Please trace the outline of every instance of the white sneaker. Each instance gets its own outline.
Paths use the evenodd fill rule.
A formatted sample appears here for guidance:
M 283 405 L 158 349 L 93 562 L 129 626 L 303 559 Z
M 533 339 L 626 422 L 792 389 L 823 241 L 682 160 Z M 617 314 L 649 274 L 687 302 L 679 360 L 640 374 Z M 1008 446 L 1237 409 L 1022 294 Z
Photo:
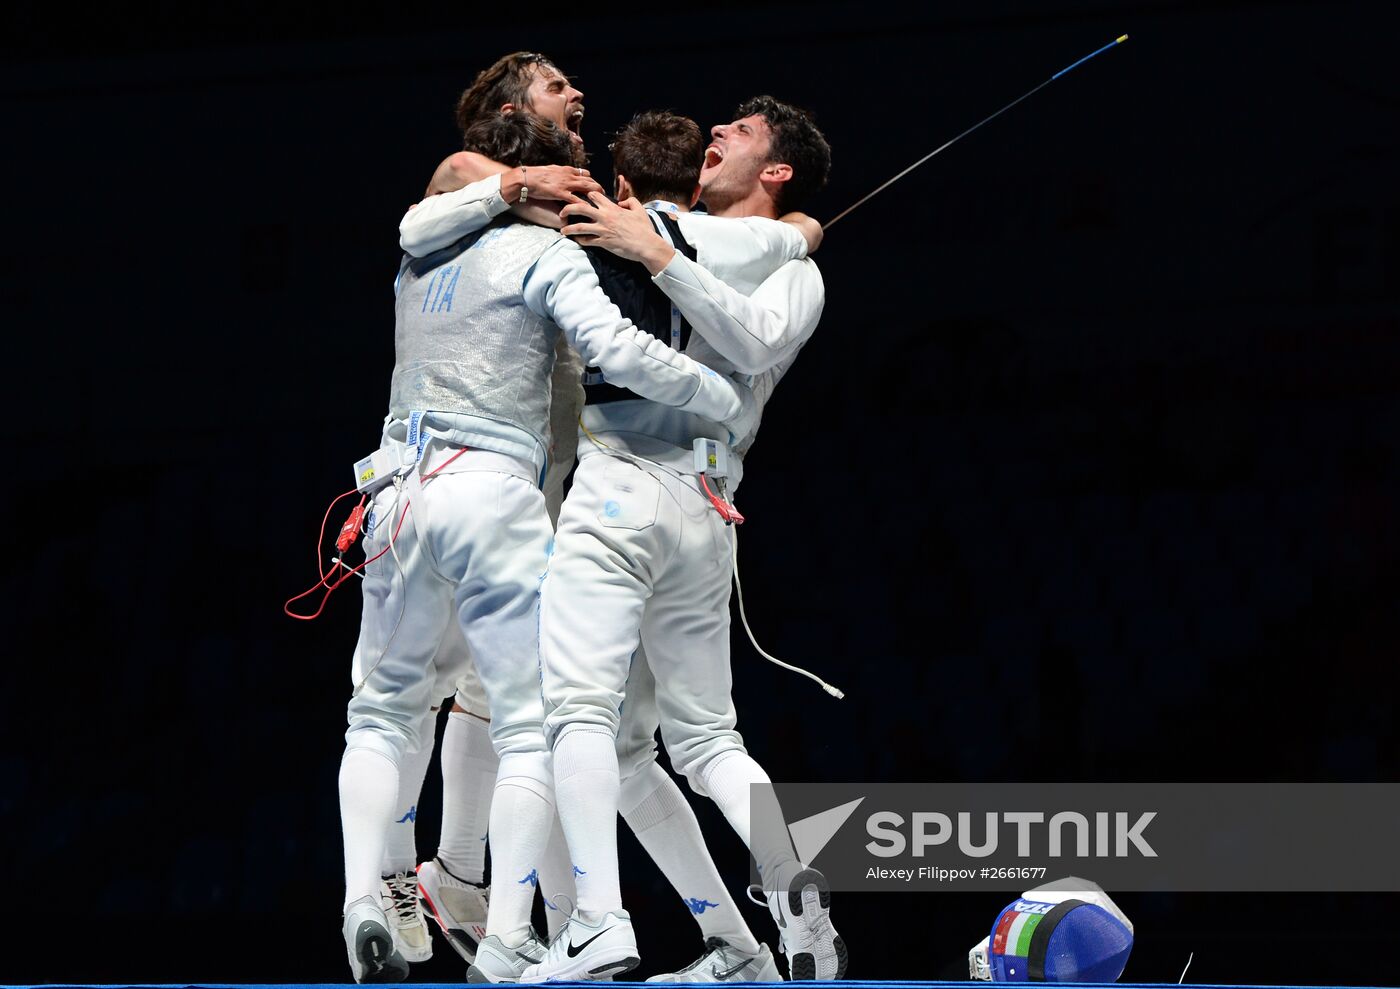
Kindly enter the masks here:
M 389 920 L 394 946 L 406 962 L 415 963 L 428 961 L 432 954 L 431 936 L 427 926 L 419 897 L 418 876 L 410 872 L 381 877 L 381 897 L 385 913 Z
M 783 981 L 770 950 L 764 945 L 759 945 L 759 952 L 754 955 L 746 954 L 719 937 L 706 938 L 706 953 L 690 965 L 676 972 L 657 975 L 647 979 L 648 983 L 684 983 L 759 982 L 766 983 Z
M 395 949 L 387 918 L 375 896 L 364 896 L 349 904 L 344 917 L 343 932 L 349 963 L 357 983 L 401 982 L 408 977 L 409 965 Z
M 787 892 L 766 892 L 769 909 L 780 929 L 781 949 L 788 960 L 790 979 L 827 981 L 841 979 L 845 973 L 848 961 L 847 950 L 843 940 L 835 931 L 830 922 L 830 889 L 824 877 L 818 870 L 807 868 L 797 873 L 788 884 Z
M 478 944 L 474 963 L 468 968 L 467 979 L 468 983 L 518 983 L 525 969 L 531 965 L 539 963 L 545 956 L 547 947 L 532 929 L 522 944 L 514 948 L 509 948 L 496 936 L 488 936 Z
M 575 911 L 551 943 L 542 961 L 527 968 L 521 973 L 520 981 L 530 983 L 549 981 L 600 981 L 631 970 L 640 962 L 634 932 L 627 911 L 608 912 L 596 925 L 587 924 Z
M 488 907 L 488 889 L 456 878 L 435 858 L 418 866 L 417 873 L 420 893 L 429 912 L 454 950 L 469 964 L 474 962 L 478 944 L 485 938 Z

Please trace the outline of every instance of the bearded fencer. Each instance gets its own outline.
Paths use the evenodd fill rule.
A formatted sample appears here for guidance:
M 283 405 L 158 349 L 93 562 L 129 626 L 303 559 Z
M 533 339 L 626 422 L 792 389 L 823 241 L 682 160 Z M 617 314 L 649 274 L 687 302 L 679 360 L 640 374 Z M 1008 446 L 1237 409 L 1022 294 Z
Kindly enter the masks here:
M 441 649 L 459 655 L 438 657 L 438 666 L 468 670 L 458 680 L 443 731 L 442 750 L 443 814 L 440 845 L 431 859 L 418 865 L 415 841 L 416 809 L 433 746 L 431 727 L 419 733 L 426 745 L 407 756 L 401 772 L 400 791 L 386 849 L 382 893 L 397 947 L 407 961 L 422 961 L 431 956 L 431 941 L 425 921 L 424 906 L 454 950 L 470 965 L 485 933 L 489 895 L 485 882 L 486 838 L 498 761 L 489 736 L 489 709 L 460 629 L 454 625 L 446 634 Z M 504 56 L 480 73 L 458 100 L 457 119 L 464 135 L 477 121 L 520 106 L 555 123 L 569 135 L 573 162 L 582 162 L 582 141 L 578 132 L 583 116 L 583 96 L 545 57 L 529 52 Z M 574 465 L 578 415 L 583 402 L 581 359 L 563 336 L 557 341 L 549 407 L 551 448 L 542 492 L 552 527 L 557 522 L 565 481 Z M 561 896 L 571 901 L 574 887 L 566 849 L 557 821 L 536 879 L 547 909 L 547 931 L 552 937 L 563 919 L 552 903 Z M 522 181 L 512 185 L 509 178 L 494 192 L 502 198 L 474 205 L 480 217 L 472 232 L 506 209 L 532 221 L 554 214 L 526 199 L 523 167 L 516 169 Z M 549 202 L 557 196 L 600 189 L 584 169 L 537 168 L 532 178 L 538 196 Z M 454 183 L 454 155 L 431 178 L 427 194 L 444 191 L 443 182 Z

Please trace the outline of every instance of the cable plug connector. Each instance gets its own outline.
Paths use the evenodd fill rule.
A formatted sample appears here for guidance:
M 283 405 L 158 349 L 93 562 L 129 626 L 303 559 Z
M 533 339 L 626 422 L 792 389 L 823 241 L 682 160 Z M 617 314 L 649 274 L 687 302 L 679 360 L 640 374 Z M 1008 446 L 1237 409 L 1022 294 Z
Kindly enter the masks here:
M 709 485 L 706 473 L 700 471 L 698 475 L 703 489 L 708 499 L 726 525 L 740 525 L 746 520 L 733 504 L 727 501 L 725 497 L 724 482 L 722 478 L 717 478 L 716 483 L 720 493 L 717 495 Z
M 360 534 L 365 513 L 364 498 L 351 511 L 347 519 L 341 528 L 335 543 L 337 551 L 342 555 L 351 548 Z
M 341 568 L 349 572 L 345 576 L 353 575 L 362 580 L 365 579 L 363 573 L 359 572 L 360 567 L 353 567 L 349 564 L 345 562 L 341 556 L 335 556 L 330 559 L 331 565 Z

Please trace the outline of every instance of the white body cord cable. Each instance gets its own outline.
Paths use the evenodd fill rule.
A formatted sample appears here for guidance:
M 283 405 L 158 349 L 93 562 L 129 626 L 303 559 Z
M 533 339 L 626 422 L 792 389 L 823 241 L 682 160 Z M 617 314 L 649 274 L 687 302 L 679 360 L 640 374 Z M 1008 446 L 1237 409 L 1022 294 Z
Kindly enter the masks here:
M 741 621 L 753 647 L 762 657 L 778 666 L 811 679 L 830 695 L 838 699 L 844 699 L 844 692 L 810 671 L 787 663 L 771 655 L 759 646 L 747 620 L 738 568 L 737 553 L 737 527 L 728 526 L 733 536 L 734 557 L 733 576 L 737 591 Z M 629 460 L 640 464 L 644 463 L 660 469 L 678 478 L 686 478 L 685 474 L 673 468 L 639 456 L 608 446 L 591 433 L 585 425 L 584 431 L 588 439 L 610 455 Z
M 805 669 L 785 662 L 771 655 L 759 646 L 747 620 L 743 599 L 742 586 L 739 575 L 737 555 L 737 528 L 730 527 L 733 534 L 734 564 L 733 574 L 737 592 L 741 620 L 750 641 L 756 651 L 768 661 L 791 672 L 799 674 L 812 680 L 830 695 L 838 699 L 844 699 L 844 692 L 827 682 L 817 675 Z

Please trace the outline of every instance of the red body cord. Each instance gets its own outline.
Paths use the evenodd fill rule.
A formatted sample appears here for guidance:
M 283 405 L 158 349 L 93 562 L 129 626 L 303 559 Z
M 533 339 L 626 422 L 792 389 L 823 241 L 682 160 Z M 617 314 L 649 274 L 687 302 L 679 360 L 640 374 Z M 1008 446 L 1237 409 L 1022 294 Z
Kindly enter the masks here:
M 722 519 L 728 524 L 742 524 L 745 520 L 743 515 L 731 504 L 726 502 L 718 497 L 709 486 L 705 474 L 701 473 L 699 476 L 706 495 Z
M 326 571 L 321 561 L 320 553 L 329 516 L 335 505 L 344 498 L 355 493 L 359 489 L 352 489 L 334 498 L 328 507 L 322 522 L 317 542 L 317 565 L 320 580 L 308 590 L 289 599 L 284 605 L 284 613 L 294 619 L 308 621 L 320 616 L 331 594 L 347 580 L 390 551 L 395 543 L 411 505 L 411 501 L 405 504 L 388 546 L 377 554 L 352 569 L 340 562 L 340 567 L 344 570 L 333 583 L 326 583 L 331 574 Z M 342 527 L 336 541 L 337 550 L 343 555 L 353 544 L 362 529 L 365 499 L 364 495 L 352 511 Z M 323 586 L 326 590 L 316 611 L 309 615 L 293 612 L 289 606 L 295 602 L 310 595 Z M 469 448 L 463 448 L 424 477 L 425 482 L 459 458 Z

